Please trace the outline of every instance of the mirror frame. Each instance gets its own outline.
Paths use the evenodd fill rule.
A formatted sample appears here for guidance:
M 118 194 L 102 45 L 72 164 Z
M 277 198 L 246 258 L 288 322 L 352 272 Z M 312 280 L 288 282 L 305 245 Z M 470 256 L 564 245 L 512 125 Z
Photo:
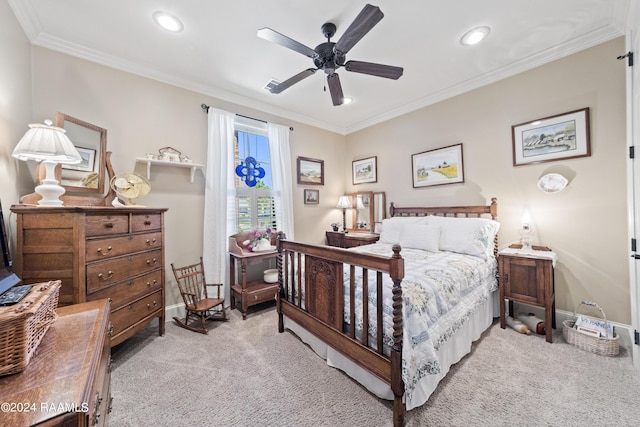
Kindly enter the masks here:
M 352 208 L 350 217 L 347 217 L 347 230 L 357 232 L 363 232 L 367 231 L 371 233 L 375 233 L 376 224 L 381 224 L 382 220 L 386 217 L 386 197 L 384 192 L 362 191 L 364 192 L 345 193 L 345 195 L 350 197 Z M 365 195 L 369 197 L 368 215 L 368 221 L 365 221 L 367 226 L 363 228 L 357 228 L 358 212 L 354 207 L 358 205 L 356 201 L 358 196 L 364 196 Z
M 74 140 L 73 136 L 69 135 L 69 131 L 65 126 L 66 121 L 98 133 L 99 135 L 99 148 L 96 150 L 99 156 L 94 167 L 93 171 L 98 173 L 98 183 L 97 188 L 82 187 L 80 186 L 60 185 L 69 193 L 89 193 L 104 194 L 105 189 L 106 159 L 107 130 L 90 123 L 84 121 L 60 112 L 56 112 L 55 119 L 55 126 L 65 129 L 68 137 L 77 147 L 78 145 Z M 62 169 L 60 174 L 64 174 L 64 169 Z

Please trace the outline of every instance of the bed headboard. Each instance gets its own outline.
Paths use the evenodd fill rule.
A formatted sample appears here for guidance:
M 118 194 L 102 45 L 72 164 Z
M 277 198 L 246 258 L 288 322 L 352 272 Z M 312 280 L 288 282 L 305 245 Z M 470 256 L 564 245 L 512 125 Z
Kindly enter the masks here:
M 456 206 L 452 207 L 396 207 L 392 201 L 390 204 L 390 217 L 401 216 L 424 216 L 433 215 L 457 217 L 489 217 L 495 221 L 497 218 L 497 198 L 491 198 L 491 203 L 487 205 Z M 496 235 L 494 242 L 494 255 L 497 256 L 498 250 L 498 236 Z
M 495 221 L 497 217 L 497 198 L 491 198 L 491 205 L 477 205 L 465 206 L 443 207 L 396 207 L 392 201 L 390 204 L 390 216 L 422 216 L 433 215 L 463 217 L 480 217 L 484 215 L 490 216 Z

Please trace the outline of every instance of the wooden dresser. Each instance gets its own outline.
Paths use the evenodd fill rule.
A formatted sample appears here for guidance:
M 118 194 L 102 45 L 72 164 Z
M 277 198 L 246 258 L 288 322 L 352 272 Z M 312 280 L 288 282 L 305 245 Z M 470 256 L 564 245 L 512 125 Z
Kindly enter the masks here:
M 103 300 L 64 307 L 57 310 L 59 317 L 50 327 L 24 371 L 16 374 L 0 377 L 0 424 L 4 426 L 21 427 L 36 425 L 50 427 L 78 427 L 107 426 L 111 409 L 110 376 L 111 371 L 109 329 L 109 302 Z
M 107 298 L 111 300 L 111 322 L 113 326 L 112 346 L 120 343 L 148 325 L 155 317 L 159 318 L 159 334 L 164 335 L 165 306 L 164 275 L 164 209 L 155 208 L 99 207 L 39 207 L 15 205 L 10 209 L 17 215 L 17 248 L 15 260 L 16 273 L 26 283 L 41 282 L 45 280 L 62 279 L 59 301 L 60 306 Z

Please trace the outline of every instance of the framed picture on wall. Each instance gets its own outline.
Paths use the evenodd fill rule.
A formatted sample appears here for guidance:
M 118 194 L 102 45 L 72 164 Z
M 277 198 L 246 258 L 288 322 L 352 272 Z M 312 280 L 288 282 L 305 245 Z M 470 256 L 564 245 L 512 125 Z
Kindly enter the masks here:
M 297 183 L 303 185 L 324 185 L 324 161 L 322 160 L 303 157 L 297 157 Z
M 590 156 L 589 107 L 579 110 L 535 120 L 512 126 L 513 156 L 513 165 L 516 166 Z
M 304 204 L 308 204 L 315 205 L 319 204 L 319 190 L 309 189 L 304 189 Z
M 415 154 L 412 155 L 412 171 L 413 187 L 416 188 L 464 182 L 463 154 L 462 143 Z
M 377 182 L 377 156 L 367 158 L 358 160 L 352 162 L 352 180 L 353 184 L 372 183 Z

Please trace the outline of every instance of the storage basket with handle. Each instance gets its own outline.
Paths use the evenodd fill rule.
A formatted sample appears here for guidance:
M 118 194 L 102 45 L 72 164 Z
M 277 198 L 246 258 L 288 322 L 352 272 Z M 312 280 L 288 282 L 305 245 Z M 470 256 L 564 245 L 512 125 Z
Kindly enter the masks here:
M 582 301 L 576 307 L 573 320 L 565 320 L 563 323 L 563 337 L 569 343 L 574 345 L 579 348 L 599 355 L 610 356 L 617 356 L 619 353 L 619 338 L 617 334 L 612 337 L 609 336 L 609 331 L 608 324 L 604 311 L 597 303 L 589 301 Z M 590 306 L 599 310 L 606 326 L 606 337 L 599 337 L 591 336 L 580 332 L 574 328 L 578 309 L 581 305 Z
M 57 318 L 56 310 L 58 303 L 61 281 L 57 280 L 35 284 L 27 295 L 18 304 L 0 308 L 0 375 L 6 375 L 20 372 L 25 369 L 43 337 L 51 325 Z

